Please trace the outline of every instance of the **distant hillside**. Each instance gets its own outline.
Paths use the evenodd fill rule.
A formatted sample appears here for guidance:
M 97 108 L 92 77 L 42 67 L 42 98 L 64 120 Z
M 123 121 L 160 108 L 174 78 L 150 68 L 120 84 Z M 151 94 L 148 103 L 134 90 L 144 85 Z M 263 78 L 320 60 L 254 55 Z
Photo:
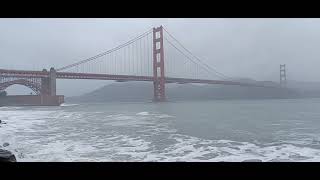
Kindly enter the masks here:
M 127 82 L 123 83 L 116 83 L 110 84 L 86 94 L 82 95 L 83 96 L 72 97 L 66 98 L 66 101 L 79 102 L 99 102 L 120 101 L 130 101 L 128 102 L 134 101 L 132 102 L 139 101 L 145 101 L 150 100 L 150 97 L 152 97 L 153 89 L 152 91 L 153 86 L 152 83 L 138 82 Z
M 166 84 L 166 95 L 169 99 L 173 101 L 178 100 L 197 100 L 220 99 L 255 99 L 278 98 L 298 98 L 302 97 L 301 93 L 295 90 L 291 89 L 249 87 L 218 85 L 178 84 Z M 153 84 L 150 82 L 127 82 L 125 83 L 114 83 L 88 93 L 81 96 L 76 97 L 72 97 L 66 98 L 66 102 L 106 102 L 115 101 L 124 102 L 151 101 L 153 96 Z M 274 84 L 271 82 L 260 82 L 266 84 Z M 252 80 L 243 80 L 243 82 L 252 82 Z

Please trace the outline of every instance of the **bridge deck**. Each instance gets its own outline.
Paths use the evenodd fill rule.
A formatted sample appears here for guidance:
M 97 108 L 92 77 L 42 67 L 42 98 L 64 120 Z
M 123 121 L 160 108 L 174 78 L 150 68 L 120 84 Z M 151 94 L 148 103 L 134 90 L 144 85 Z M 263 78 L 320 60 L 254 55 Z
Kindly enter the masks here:
M 153 77 L 151 76 L 144 76 L 122 75 L 103 74 L 87 73 L 83 73 L 61 72 L 57 72 L 56 74 L 56 78 L 59 79 L 79 79 L 102 80 L 113 80 L 121 82 L 132 81 L 153 81 Z M 258 87 L 275 87 L 273 86 L 268 86 L 261 84 L 256 84 L 239 82 L 231 81 L 213 80 L 203 79 L 196 79 L 180 78 L 166 77 L 165 79 L 166 83 L 177 83 L 184 84 L 191 83 L 210 84 L 233 85 L 247 86 Z M 42 78 L 49 77 L 49 72 L 37 71 L 14 70 L 10 70 L 0 69 L 0 77 L 8 77 L 31 78 Z

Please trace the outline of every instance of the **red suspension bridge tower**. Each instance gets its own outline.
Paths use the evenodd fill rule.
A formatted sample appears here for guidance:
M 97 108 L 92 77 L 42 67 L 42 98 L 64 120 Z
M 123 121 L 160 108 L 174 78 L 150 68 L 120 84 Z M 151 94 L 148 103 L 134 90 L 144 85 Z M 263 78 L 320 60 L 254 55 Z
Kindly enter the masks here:
M 154 101 L 158 102 L 165 101 L 165 78 L 164 59 L 164 55 L 163 36 L 163 27 L 161 26 L 157 28 L 153 28 L 153 74 L 154 94 Z
M 280 85 L 282 86 L 286 86 L 287 82 L 286 75 L 286 65 L 284 64 L 282 65 L 280 65 Z

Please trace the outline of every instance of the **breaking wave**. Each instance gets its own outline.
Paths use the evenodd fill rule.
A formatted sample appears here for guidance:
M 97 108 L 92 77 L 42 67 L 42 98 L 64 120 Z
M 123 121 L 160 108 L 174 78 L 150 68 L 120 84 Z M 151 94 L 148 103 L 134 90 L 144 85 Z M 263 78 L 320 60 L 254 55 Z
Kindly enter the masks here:
M 179 133 L 169 122 L 176 117 L 165 114 L 153 112 L 111 113 L 106 113 L 84 112 L 80 111 L 74 112 L 56 109 L 31 109 L 1 108 L 0 117 L 6 124 L 1 125 L 0 130 L 0 143 L 8 142 L 11 144 L 7 147 L 1 147 L 11 151 L 17 155 L 18 161 L 186 161 L 190 162 L 197 161 L 241 161 L 253 159 L 261 161 L 320 161 L 320 150 L 315 148 L 300 146 L 291 142 L 285 142 L 277 144 L 262 145 L 246 142 L 240 142 L 228 140 L 216 140 L 204 139 Z

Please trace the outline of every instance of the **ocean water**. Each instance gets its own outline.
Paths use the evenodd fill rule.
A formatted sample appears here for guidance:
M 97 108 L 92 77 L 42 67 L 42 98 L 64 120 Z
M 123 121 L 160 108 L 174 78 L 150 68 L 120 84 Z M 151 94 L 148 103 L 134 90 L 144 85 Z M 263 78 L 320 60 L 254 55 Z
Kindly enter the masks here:
M 275 99 L 273 100 L 223 100 L 201 101 L 154 103 L 149 102 L 143 103 L 115 103 L 93 104 L 64 104 L 59 107 L 0 107 L 0 119 L 7 124 L 0 124 L 0 144 L 8 142 L 9 146 L 1 148 L 10 150 L 17 156 L 17 160 L 30 162 L 39 161 L 49 162 L 54 161 L 114 161 L 118 162 L 135 161 L 158 161 L 163 162 L 182 161 L 193 162 L 204 161 L 217 162 L 222 161 L 239 162 L 252 159 L 260 160 L 264 162 L 271 161 L 286 161 L 290 162 L 315 161 L 320 161 L 320 99 Z

